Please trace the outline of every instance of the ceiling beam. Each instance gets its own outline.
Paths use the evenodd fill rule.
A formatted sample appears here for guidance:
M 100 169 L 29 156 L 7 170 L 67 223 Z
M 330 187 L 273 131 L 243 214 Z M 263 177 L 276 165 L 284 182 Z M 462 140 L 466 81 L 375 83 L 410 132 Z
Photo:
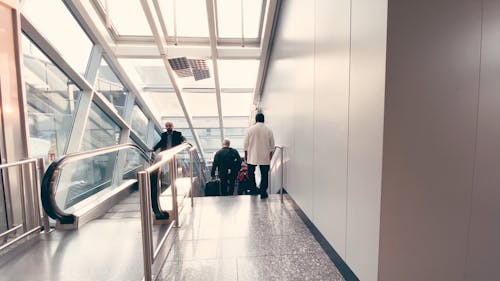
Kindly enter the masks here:
M 115 56 L 119 58 L 160 58 L 160 53 L 156 44 L 157 43 L 133 43 L 130 42 L 126 43 L 119 43 L 112 46 Z M 256 47 L 251 47 L 245 46 L 245 48 L 241 48 L 241 46 L 228 46 L 226 47 L 218 45 L 217 49 L 218 59 L 259 59 L 261 54 L 260 46 Z M 181 56 L 204 58 L 211 58 L 212 51 L 211 46 L 207 46 L 208 42 L 203 45 L 180 45 L 176 46 L 172 45 L 168 45 L 168 53 L 169 57 L 183 57 Z
M 107 60 L 108 65 L 115 71 L 115 73 L 128 91 L 135 95 L 136 100 L 147 116 L 151 117 L 151 119 L 158 128 L 162 128 L 161 124 L 144 99 L 141 94 L 138 87 L 132 81 L 125 70 L 118 61 L 118 58 L 114 55 L 112 47 L 114 43 L 106 28 L 99 19 L 99 16 L 90 2 L 85 0 L 64 0 L 65 5 L 68 7 L 82 27 L 96 45 L 100 46 L 103 51 L 103 55 Z
M 152 9 L 153 9 L 149 2 L 151 0 L 141 0 L 141 4 L 142 6 L 149 25 L 153 34 L 157 47 L 172 85 L 173 89 L 174 89 L 183 112 L 186 120 L 191 131 L 195 142 L 197 146 L 201 157 L 204 161 L 204 152 L 200 142 L 199 137 L 193 126 L 191 117 L 184 102 L 182 95 L 175 76 L 173 71 L 168 61 L 167 54 L 167 50 L 164 44 L 166 36 L 160 31 L 158 20 L 154 17 Z M 157 12 L 161 17 L 161 11 Z
M 206 0 L 206 5 L 208 22 L 210 41 L 211 55 L 213 66 L 214 77 L 215 85 L 215 90 L 217 105 L 218 114 L 221 139 L 221 144 L 224 138 L 224 128 L 221 104 L 221 95 L 220 80 L 218 66 L 218 51 L 217 46 L 216 23 L 216 17 L 213 0 Z
M 267 3 L 264 26 L 262 35 L 261 46 L 261 55 L 258 72 L 254 95 L 253 105 L 257 108 L 259 108 L 266 74 L 268 65 L 271 48 L 270 47 L 270 43 L 274 34 L 273 32 L 276 23 L 275 19 L 277 15 L 277 8 L 279 12 L 278 2 L 281 2 L 281 0 L 268 0 Z

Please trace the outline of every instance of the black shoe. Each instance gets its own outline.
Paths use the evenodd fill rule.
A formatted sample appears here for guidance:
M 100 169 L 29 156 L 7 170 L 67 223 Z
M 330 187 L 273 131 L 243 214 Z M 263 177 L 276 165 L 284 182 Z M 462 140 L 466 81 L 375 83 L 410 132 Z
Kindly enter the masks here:
M 266 191 L 264 194 L 263 192 L 260 196 L 261 199 L 265 199 L 268 198 L 268 194 Z

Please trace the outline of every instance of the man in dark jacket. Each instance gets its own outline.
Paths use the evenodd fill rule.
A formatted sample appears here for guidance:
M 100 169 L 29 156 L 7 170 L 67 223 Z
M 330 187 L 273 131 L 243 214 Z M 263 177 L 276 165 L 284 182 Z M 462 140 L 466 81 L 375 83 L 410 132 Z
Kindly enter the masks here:
M 167 122 L 165 123 L 166 131 L 161 134 L 161 140 L 153 147 L 153 151 L 155 151 L 160 148 L 161 150 L 162 151 L 181 144 L 182 143 L 186 141 L 184 137 L 181 132 L 173 130 L 173 126 L 174 127 L 172 122 Z
M 221 182 L 222 195 L 233 195 L 235 186 L 235 180 L 240 169 L 242 160 L 237 150 L 230 147 L 230 141 L 225 138 L 222 144 L 223 147 L 215 154 L 213 163 L 211 173 L 212 178 L 215 178 L 215 171 L 218 170 L 218 174 Z

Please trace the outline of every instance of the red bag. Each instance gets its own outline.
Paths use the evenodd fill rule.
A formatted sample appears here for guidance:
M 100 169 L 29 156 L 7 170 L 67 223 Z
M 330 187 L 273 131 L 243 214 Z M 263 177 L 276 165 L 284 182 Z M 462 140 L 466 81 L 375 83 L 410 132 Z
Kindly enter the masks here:
M 246 165 L 242 165 L 238 173 L 237 178 L 238 182 L 242 182 L 246 180 L 248 180 L 249 176 L 248 175 L 248 167 Z

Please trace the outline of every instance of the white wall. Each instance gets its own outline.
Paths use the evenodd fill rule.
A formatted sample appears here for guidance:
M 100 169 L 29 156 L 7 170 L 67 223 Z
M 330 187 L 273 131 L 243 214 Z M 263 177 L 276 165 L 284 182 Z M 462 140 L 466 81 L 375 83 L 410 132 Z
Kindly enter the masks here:
M 362 281 L 377 280 L 380 189 L 381 179 L 384 85 L 386 14 L 387 0 L 333 0 L 317 0 L 313 1 L 283 1 L 279 26 L 275 40 L 272 58 L 267 79 L 262 106 L 267 122 L 274 130 L 277 143 L 287 145 L 287 190 L 308 216 Z

